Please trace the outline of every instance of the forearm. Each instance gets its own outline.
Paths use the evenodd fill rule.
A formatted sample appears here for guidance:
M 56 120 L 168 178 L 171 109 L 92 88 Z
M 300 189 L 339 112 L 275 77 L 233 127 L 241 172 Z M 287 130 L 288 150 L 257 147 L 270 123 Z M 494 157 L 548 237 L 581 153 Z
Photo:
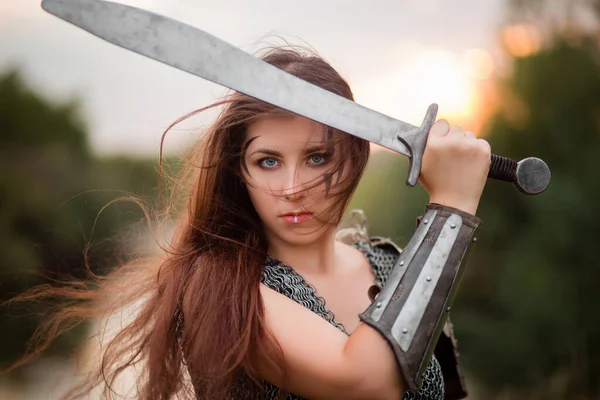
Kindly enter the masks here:
M 399 368 L 404 378 L 405 386 L 413 390 L 419 390 L 422 378 L 422 374 L 428 366 L 440 332 L 445 321 L 460 280 L 467 251 L 474 241 L 474 233 L 481 222 L 478 218 L 456 207 L 445 206 L 438 204 L 430 204 L 417 230 L 403 251 L 377 299 L 360 317 L 362 321 L 377 330 L 380 335 L 385 338 L 393 352 Z

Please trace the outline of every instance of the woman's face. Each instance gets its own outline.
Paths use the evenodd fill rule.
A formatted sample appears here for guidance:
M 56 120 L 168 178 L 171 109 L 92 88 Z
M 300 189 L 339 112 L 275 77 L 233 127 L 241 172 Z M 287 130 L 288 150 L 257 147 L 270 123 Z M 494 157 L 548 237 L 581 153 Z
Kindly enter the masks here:
M 332 203 L 331 196 L 326 196 L 326 184 L 321 180 L 334 161 L 335 153 L 328 143 L 324 126 L 306 118 L 297 116 L 269 117 L 257 120 L 248 127 L 244 144 L 245 150 L 244 157 L 247 170 L 242 166 L 242 171 L 251 200 L 264 225 L 269 241 L 280 240 L 292 244 L 305 244 L 310 243 L 322 236 L 329 229 L 336 229 L 329 223 L 324 226 L 324 222 L 330 222 L 332 215 L 331 211 L 327 212 Z M 318 182 L 322 183 L 307 190 Z

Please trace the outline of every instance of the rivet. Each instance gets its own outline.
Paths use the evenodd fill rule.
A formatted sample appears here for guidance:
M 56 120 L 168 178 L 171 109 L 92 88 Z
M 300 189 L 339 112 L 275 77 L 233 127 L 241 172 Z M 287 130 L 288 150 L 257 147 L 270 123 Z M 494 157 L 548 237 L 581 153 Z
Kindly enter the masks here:
M 445 309 L 447 310 L 445 311 L 450 312 L 451 308 L 450 306 Z
M 376 304 L 376 308 L 380 308 L 382 305 L 382 303 L 381 302 L 377 302 Z
M 405 265 L 405 261 L 400 261 L 400 266 L 404 266 Z
M 430 282 L 432 280 L 431 276 L 427 276 L 426 279 L 426 281 Z
M 425 224 L 427 224 L 429 222 L 428 219 L 424 219 L 423 222 Z
M 408 331 L 408 329 L 407 328 L 403 328 L 402 331 L 402 333 L 406 334 Z
M 472 241 L 473 243 L 477 242 L 477 238 L 475 237 L 473 237 Z
M 456 224 L 453 223 L 450 225 L 451 229 L 455 229 L 456 228 Z

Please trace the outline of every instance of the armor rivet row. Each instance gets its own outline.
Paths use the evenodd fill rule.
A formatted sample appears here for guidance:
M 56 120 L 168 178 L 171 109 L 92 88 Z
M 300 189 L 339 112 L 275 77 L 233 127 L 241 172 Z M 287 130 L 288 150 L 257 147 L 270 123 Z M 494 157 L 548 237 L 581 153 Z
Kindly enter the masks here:
M 455 229 L 456 228 L 456 224 L 453 223 L 449 226 L 453 229 Z
M 382 304 L 381 302 L 377 302 L 376 305 L 377 308 L 379 308 L 383 305 Z
M 426 279 L 427 282 L 430 282 L 432 280 L 431 276 L 427 276 Z
M 407 328 L 403 328 L 402 331 L 402 333 L 406 334 L 407 332 L 408 334 L 408 329 Z
M 424 219 L 423 222 L 425 224 L 427 224 L 429 222 L 428 219 Z

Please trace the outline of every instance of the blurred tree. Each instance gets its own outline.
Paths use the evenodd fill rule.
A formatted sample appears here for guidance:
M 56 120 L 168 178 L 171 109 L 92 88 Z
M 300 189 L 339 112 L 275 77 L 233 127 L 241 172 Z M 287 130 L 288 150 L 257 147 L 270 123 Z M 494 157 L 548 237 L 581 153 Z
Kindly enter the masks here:
M 124 158 L 96 159 L 89 149 L 86 126 L 79 114 L 79 106 L 77 100 L 57 105 L 41 97 L 26 86 L 17 71 L 12 70 L 0 75 L 0 302 L 32 285 L 44 282 L 46 277 L 57 279 L 84 276 L 84 247 L 91 243 L 90 264 L 95 273 L 101 273 L 114 264 L 121 250 L 118 234 L 123 232 L 122 228 L 143 215 L 131 204 L 118 204 L 110 207 L 97 218 L 93 238 L 91 234 L 100 209 L 114 199 L 124 195 L 125 191 L 150 196 L 156 182 L 155 163 L 147 160 L 132 160 Z M 39 312 L 44 310 L 46 305 L 0 309 L 0 367 L 23 354 L 25 343 L 37 325 Z M 77 331 L 60 339 L 54 349 L 63 354 L 76 343 Z
M 514 56 L 519 56 L 519 52 L 531 47 L 536 48 L 541 44 L 552 46 L 558 38 L 575 46 L 580 45 L 582 40 L 595 40 L 597 47 L 600 28 L 600 0 L 508 0 L 508 6 L 507 25 L 503 28 L 504 34 L 509 34 L 513 40 L 518 38 L 520 43 L 512 43 L 512 50 L 520 50 L 516 52 L 511 50 L 511 44 L 503 40 L 509 51 Z
M 600 0 L 509 0 L 509 19 L 522 21 L 527 20 L 534 21 L 541 26 L 547 27 L 550 35 L 554 36 L 557 32 L 561 32 L 566 26 L 579 27 L 583 29 L 589 29 L 600 22 Z
M 595 288 L 600 276 L 597 247 L 600 230 L 600 180 L 594 165 L 600 151 L 600 64 L 591 45 L 577 47 L 560 40 L 551 47 L 533 56 L 515 60 L 514 73 L 504 84 L 508 105 L 493 120 L 489 139 L 495 152 L 517 159 L 532 155 L 545 159 L 552 171 L 551 187 L 544 194 L 534 197 L 519 196 L 507 184 L 489 182 L 479 212 L 485 223 L 483 237 L 473 258 L 464 282 L 466 287 L 456 316 L 457 330 L 467 344 L 464 348 L 465 360 L 472 370 L 494 388 L 523 389 L 524 397 L 544 399 L 593 398 L 600 396 L 600 321 L 596 307 L 600 302 L 600 293 Z
M 534 154 L 548 162 L 552 171 L 552 182 L 547 192 L 534 198 L 512 195 L 506 185 L 490 181 L 480 211 L 485 223 L 485 236 L 471 264 L 487 267 L 470 268 L 465 280 L 466 290 L 460 300 L 460 313 L 456 314 L 457 330 L 468 344 L 463 350 L 466 363 L 496 392 L 502 388 L 504 393 L 514 393 L 514 398 L 543 399 L 600 398 L 600 320 L 595 305 L 600 304 L 600 294 L 595 288 L 600 272 L 596 254 L 597 243 L 600 236 L 600 184 L 594 164 L 600 151 L 600 57 L 598 37 L 600 30 L 600 2 L 596 0 L 566 1 L 562 0 L 532 1 L 512 0 L 511 21 L 524 21 L 537 27 L 544 34 L 544 45 L 538 53 L 523 57 L 514 56 L 511 77 L 499 82 L 504 102 L 491 124 L 489 139 L 495 152 L 518 159 Z M 481 354 L 492 355 L 487 360 Z

